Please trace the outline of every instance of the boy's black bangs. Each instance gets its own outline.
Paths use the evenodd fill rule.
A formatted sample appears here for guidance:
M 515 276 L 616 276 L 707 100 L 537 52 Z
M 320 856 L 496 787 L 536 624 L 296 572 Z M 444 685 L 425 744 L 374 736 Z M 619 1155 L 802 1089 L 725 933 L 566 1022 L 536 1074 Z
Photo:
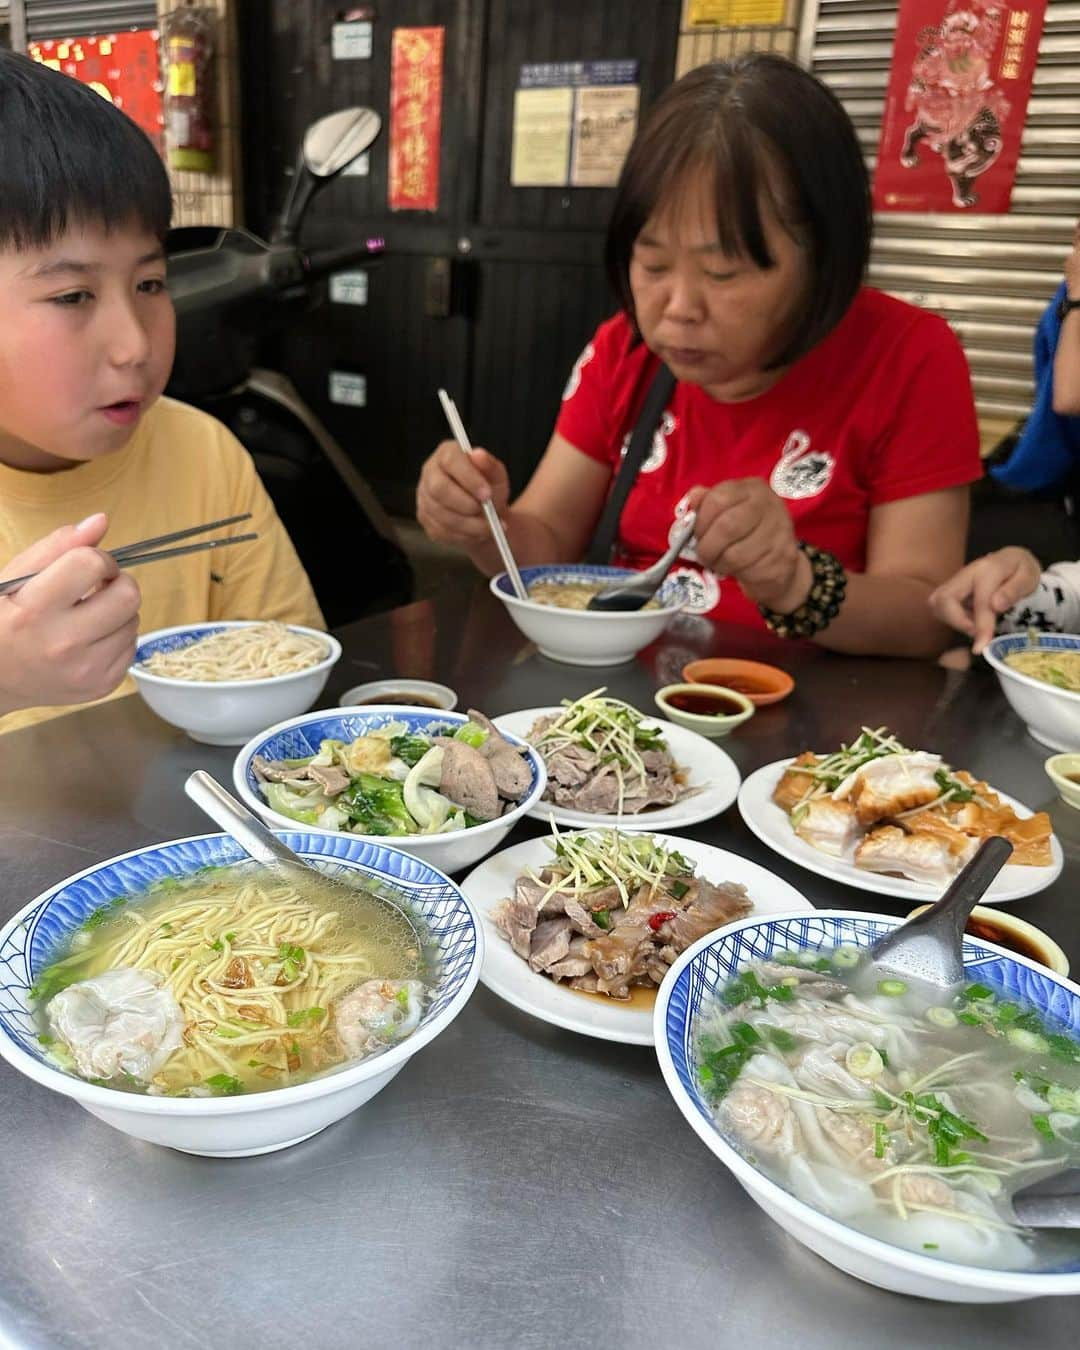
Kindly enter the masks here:
M 95 91 L 69 77 L 14 54 L 0 52 L 0 248 L 25 249 L 48 246 L 69 227 L 78 223 L 99 223 L 108 231 L 135 222 L 163 242 L 171 220 L 171 194 L 165 167 L 150 141 L 137 125 Z

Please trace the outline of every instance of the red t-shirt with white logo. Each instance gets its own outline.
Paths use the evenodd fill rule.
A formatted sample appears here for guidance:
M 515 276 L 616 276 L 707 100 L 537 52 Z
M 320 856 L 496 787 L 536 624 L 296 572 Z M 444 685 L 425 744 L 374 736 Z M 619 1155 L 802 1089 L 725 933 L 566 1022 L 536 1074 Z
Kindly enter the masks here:
M 759 476 L 786 502 L 799 538 L 833 553 L 850 572 L 865 569 L 869 513 L 874 506 L 973 482 L 981 476 L 978 431 L 966 359 L 954 334 L 942 319 L 872 289 L 862 289 L 838 326 L 764 394 L 738 404 L 714 401 L 699 385 L 677 383 L 622 513 L 615 562 L 640 569 L 660 557 L 691 487 Z M 555 430 L 583 454 L 617 469 L 659 361 L 633 334 L 627 315 L 620 314 L 601 325 L 573 368 Z M 761 627 L 761 615 L 734 580 L 719 578 L 697 567 L 692 542 L 676 564 L 690 612 Z M 920 540 L 911 539 L 912 556 L 919 556 Z

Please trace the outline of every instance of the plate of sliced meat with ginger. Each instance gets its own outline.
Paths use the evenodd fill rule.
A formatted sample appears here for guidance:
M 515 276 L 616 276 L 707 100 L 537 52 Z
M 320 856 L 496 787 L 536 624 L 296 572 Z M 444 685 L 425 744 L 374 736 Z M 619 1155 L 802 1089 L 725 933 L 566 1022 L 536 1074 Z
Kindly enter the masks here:
M 485 859 L 460 885 L 481 914 L 485 931 L 485 955 L 480 981 L 513 1006 L 548 1023 L 589 1036 L 632 1044 L 653 1045 L 652 1010 L 658 985 L 678 955 L 704 935 L 750 914 L 774 914 L 813 909 L 799 891 L 761 866 L 729 852 L 687 838 L 597 829 L 540 836 Z
M 734 804 L 741 780 L 737 766 L 725 751 L 694 731 L 643 714 L 631 705 L 609 696 L 603 688 L 558 706 L 527 709 L 494 718 L 498 730 L 527 739 L 544 760 L 549 780 L 543 797 L 527 814 L 546 822 L 580 828 L 616 827 L 624 831 L 680 829 L 715 817 Z
M 1063 854 L 1046 812 L 1035 812 L 962 769 L 955 769 L 934 752 L 908 749 L 885 729 L 864 729 L 852 743 L 830 753 L 804 752 L 794 759 L 766 765 L 745 779 L 738 798 L 739 809 L 750 830 L 777 853 L 817 873 L 869 892 L 922 901 L 941 893 L 986 838 L 1001 834 L 1014 845 L 1011 857 L 983 898 L 984 903 L 1009 903 L 1046 889 L 1062 872 Z

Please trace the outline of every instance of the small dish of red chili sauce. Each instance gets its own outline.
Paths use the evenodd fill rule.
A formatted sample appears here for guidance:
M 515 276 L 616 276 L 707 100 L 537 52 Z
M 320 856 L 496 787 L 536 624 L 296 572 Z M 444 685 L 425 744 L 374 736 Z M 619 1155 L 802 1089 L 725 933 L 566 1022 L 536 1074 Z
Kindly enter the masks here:
M 766 663 L 738 658 L 705 658 L 688 663 L 682 670 L 683 679 L 689 683 L 712 685 L 745 695 L 756 707 L 766 706 L 786 698 L 794 688 L 795 681 L 786 671 Z

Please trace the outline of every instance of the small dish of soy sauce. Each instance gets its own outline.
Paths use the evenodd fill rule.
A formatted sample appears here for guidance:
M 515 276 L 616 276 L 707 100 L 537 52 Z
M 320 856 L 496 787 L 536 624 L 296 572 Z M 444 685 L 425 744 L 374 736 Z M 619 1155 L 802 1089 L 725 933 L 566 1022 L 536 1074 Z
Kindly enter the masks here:
M 754 715 L 755 705 L 746 695 L 726 687 L 706 684 L 683 683 L 666 686 L 655 693 L 655 702 L 663 714 L 673 722 L 711 739 L 721 738 Z

